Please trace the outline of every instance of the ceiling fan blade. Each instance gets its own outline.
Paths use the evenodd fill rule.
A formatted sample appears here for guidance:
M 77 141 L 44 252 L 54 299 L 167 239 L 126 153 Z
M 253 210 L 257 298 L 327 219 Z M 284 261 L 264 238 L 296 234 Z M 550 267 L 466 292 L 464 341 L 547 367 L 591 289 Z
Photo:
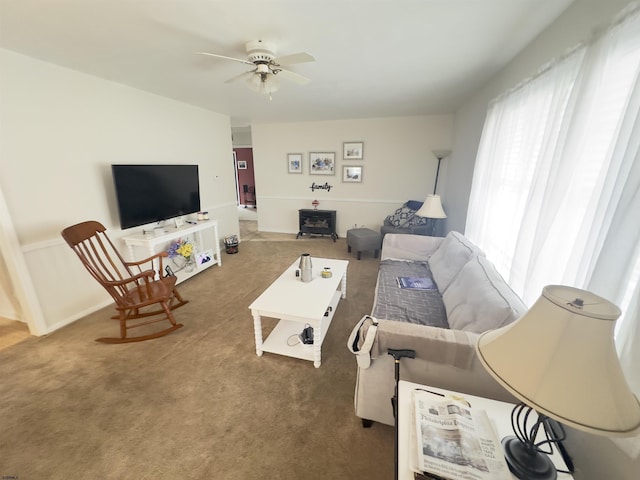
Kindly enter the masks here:
M 311 62 L 315 62 L 315 58 L 308 53 L 304 52 L 299 52 L 301 53 L 297 53 L 274 58 L 274 62 L 280 65 L 289 65 L 293 64 Z
M 252 71 L 247 71 L 235 76 L 230 78 L 223 83 L 231 83 L 244 79 L 248 79 L 253 75 L 255 74 L 255 70 L 250 70 Z
M 198 54 L 210 56 L 234 61 L 250 65 L 254 65 L 253 63 L 245 59 L 239 59 L 237 58 L 220 55 L 206 52 L 196 52 L 196 54 Z
M 305 85 L 309 83 L 310 79 L 294 72 L 288 70 L 282 69 L 277 74 L 278 77 L 297 83 L 301 85 Z

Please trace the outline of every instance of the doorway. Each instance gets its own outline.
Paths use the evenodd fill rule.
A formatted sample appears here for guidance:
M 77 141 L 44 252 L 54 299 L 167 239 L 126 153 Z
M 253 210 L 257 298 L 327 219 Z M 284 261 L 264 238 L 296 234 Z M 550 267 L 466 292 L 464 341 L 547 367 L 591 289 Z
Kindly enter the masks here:
M 238 205 L 247 208 L 257 208 L 257 203 L 255 183 L 253 155 L 252 148 L 248 147 L 237 148 L 233 148 L 236 177 L 236 185 Z

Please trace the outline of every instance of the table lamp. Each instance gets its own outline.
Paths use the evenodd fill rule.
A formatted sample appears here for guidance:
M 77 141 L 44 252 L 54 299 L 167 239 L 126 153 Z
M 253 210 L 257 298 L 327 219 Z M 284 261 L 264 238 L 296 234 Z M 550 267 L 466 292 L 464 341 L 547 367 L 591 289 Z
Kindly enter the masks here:
M 621 436 L 637 434 L 640 426 L 640 404 L 626 382 L 616 352 L 613 335 L 615 322 L 621 313 L 619 308 L 607 300 L 590 292 L 567 286 L 552 285 L 544 287 L 541 296 L 527 312 L 512 324 L 481 334 L 475 346 L 481 363 L 494 378 L 523 403 L 516 406 L 512 414 L 512 425 L 516 434 L 502 440 L 506 459 L 511 471 L 520 479 L 555 479 L 557 474 L 553 464 L 542 448 L 562 439 L 553 436 L 550 419 L 586 432 L 608 436 Z M 537 437 L 541 427 L 547 433 L 547 439 L 539 443 Z

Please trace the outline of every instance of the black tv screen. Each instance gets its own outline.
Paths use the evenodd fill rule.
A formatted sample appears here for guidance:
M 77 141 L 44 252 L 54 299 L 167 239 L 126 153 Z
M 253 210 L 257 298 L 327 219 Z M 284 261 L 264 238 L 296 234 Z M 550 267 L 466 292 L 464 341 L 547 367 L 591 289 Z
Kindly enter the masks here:
M 200 211 L 199 178 L 197 165 L 131 165 L 113 164 L 112 170 L 121 228 L 125 229 L 160 221 Z

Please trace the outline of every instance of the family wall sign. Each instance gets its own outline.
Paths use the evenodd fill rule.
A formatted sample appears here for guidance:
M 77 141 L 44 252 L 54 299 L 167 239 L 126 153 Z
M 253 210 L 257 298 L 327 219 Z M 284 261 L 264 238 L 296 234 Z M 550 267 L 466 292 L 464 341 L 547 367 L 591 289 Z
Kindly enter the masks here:
M 324 185 L 318 185 L 314 181 L 310 187 L 313 193 L 316 190 L 325 190 L 328 192 L 331 190 L 332 186 L 333 185 L 329 185 L 326 181 Z

